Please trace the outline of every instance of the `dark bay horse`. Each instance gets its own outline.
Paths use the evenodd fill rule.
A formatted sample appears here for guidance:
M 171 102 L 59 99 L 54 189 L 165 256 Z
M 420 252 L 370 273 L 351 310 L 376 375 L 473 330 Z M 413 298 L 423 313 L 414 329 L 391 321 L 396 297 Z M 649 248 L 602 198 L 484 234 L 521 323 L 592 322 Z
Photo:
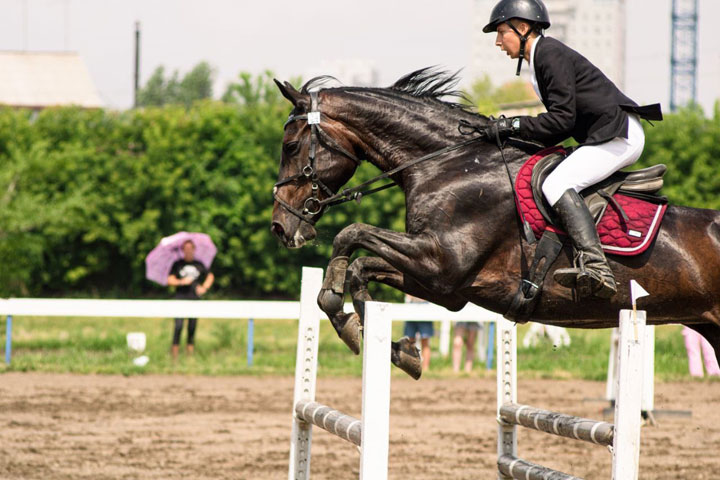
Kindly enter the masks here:
M 455 311 L 470 302 L 500 314 L 506 314 L 520 281 L 532 260 L 535 246 L 525 243 L 506 170 L 497 145 L 480 140 L 391 175 L 406 196 L 406 231 L 401 233 L 359 223 L 347 226 L 334 238 L 332 255 L 318 302 L 343 340 L 357 354 L 359 350 L 363 302 L 371 299 L 367 289 L 368 281 L 380 282 Z M 287 83 L 277 85 L 294 107 L 285 130 L 271 229 L 287 248 L 299 248 L 315 237 L 314 225 L 327 206 L 321 202 L 336 192 L 352 177 L 361 158 L 385 173 L 432 152 L 467 141 L 457 128 L 462 119 L 481 126 L 487 119 L 440 98 L 452 92 L 454 76 L 423 69 L 403 77 L 390 88 L 343 87 L 323 89 L 311 96 L 312 80 L 299 91 Z M 639 308 L 646 310 L 649 324 L 683 323 L 704 335 L 720 355 L 720 212 L 669 205 L 655 243 L 644 253 L 635 257 L 607 256 L 618 282 L 619 292 L 610 300 L 588 298 L 577 301 L 570 290 L 558 286 L 549 274 L 532 320 L 551 325 L 578 328 L 610 328 L 618 325 L 618 310 L 631 307 L 629 280 L 636 279 L 651 295 L 639 300 Z M 513 178 L 528 157 L 542 148 L 538 145 L 510 139 L 503 150 Z M 393 344 L 393 362 L 415 377 L 420 375 L 416 351 L 406 340 Z M 551 269 L 571 266 L 572 252 L 567 245 Z M 346 314 L 341 311 L 345 292 L 351 295 L 357 313 Z M 374 255 L 349 261 L 352 254 L 360 248 Z

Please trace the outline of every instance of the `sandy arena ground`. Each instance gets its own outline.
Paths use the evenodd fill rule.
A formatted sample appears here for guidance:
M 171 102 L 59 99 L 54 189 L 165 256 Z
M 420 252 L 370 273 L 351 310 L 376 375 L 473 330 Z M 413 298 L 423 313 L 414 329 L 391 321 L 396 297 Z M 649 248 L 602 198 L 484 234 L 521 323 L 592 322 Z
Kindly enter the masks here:
M 94 376 L 13 373 L 0 375 L 0 479 L 286 479 L 287 473 L 293 380 L 289 378 L 148 376 Z M 390 448 L 390 479 L 494 479 L 496 450 L 495 379 L 424 379 L 418 382 L 399 377 L 393 378 Z M 715 479 L 720 468 L 720 383 L 688 382 L 656 385 L 656 409 L 690 409 L 692 418 L 662 418 L 659 427 L 643 428 L 640 479 Z M 605 448 L 524 430 L 519 443 L 521 457 L 588 479 L 610 479 L 610 454 Z M 600 420 L 603 403 L 583 399 L 603 397 L 603 382 L 527 380 L 520 382 L 519 401 L 540 407 Z M 357 479 L 359 456 L 356 447 L 315 428 L 311 479 Z M 360 414 L 360 379 L 320 379 L 317 399 L 356 416 Z

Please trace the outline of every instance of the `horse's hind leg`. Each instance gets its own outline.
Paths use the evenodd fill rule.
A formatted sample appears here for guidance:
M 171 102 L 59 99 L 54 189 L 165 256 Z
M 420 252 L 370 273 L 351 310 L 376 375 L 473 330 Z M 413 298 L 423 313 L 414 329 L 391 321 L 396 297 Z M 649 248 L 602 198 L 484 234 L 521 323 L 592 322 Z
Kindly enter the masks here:
M 411 295 L 429 300 L 455 310 L 462 308 L 467 301 L 450 295 L 438 299 L 433 293 L 426 290 L 416 282 L 400 272 L 383 259 L 375 257 L 360 257 L 353 262 L 347 270 L 346 285 L 353 301 L 355 312 L 349 315 L 355 315 L 357 319 L 363 318 L 364 308 L 364 302 L 372 300 L 367 288 L 370 281 L 380 282 Z M 421 358 L 414 340 L 404 336 L 396 342 L 392 342 L 391 359 L 392 363 L 415 379 L 419 379 L 422 373 Z

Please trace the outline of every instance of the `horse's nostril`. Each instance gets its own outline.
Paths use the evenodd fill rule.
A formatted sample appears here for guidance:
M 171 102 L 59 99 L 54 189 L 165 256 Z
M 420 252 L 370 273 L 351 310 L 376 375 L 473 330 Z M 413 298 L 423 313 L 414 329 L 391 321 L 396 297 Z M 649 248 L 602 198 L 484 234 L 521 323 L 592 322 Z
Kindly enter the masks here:
M 271 232 L 279 238 L 283 238 L 284 234 L 284 230 L 282 226 L 277 222 L 272 222 L 271 227 Z

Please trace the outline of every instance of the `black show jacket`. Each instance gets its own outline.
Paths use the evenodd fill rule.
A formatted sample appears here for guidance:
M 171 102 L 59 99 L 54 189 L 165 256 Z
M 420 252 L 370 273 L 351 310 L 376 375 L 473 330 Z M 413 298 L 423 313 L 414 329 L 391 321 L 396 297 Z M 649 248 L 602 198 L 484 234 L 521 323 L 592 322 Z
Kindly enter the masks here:
M 618 137 L 628 138 L 628 112 L 634 113 L 642 118 L 650 120 L 662 120 L 661 108 L 659 104 L 640 107 L 632 100 L 623 94 L 602 72 L 583 56 L 554 38 L 541 36 L 536 38 L 536 43 L 533 64 L 540 93 L 547 112 L 534 117 L 526 116 L 520 118 L 520 137 L 530 140 L 540 141 L 547 145 L 553 145 L 572 136 L 580 144 L 601 144 Z

